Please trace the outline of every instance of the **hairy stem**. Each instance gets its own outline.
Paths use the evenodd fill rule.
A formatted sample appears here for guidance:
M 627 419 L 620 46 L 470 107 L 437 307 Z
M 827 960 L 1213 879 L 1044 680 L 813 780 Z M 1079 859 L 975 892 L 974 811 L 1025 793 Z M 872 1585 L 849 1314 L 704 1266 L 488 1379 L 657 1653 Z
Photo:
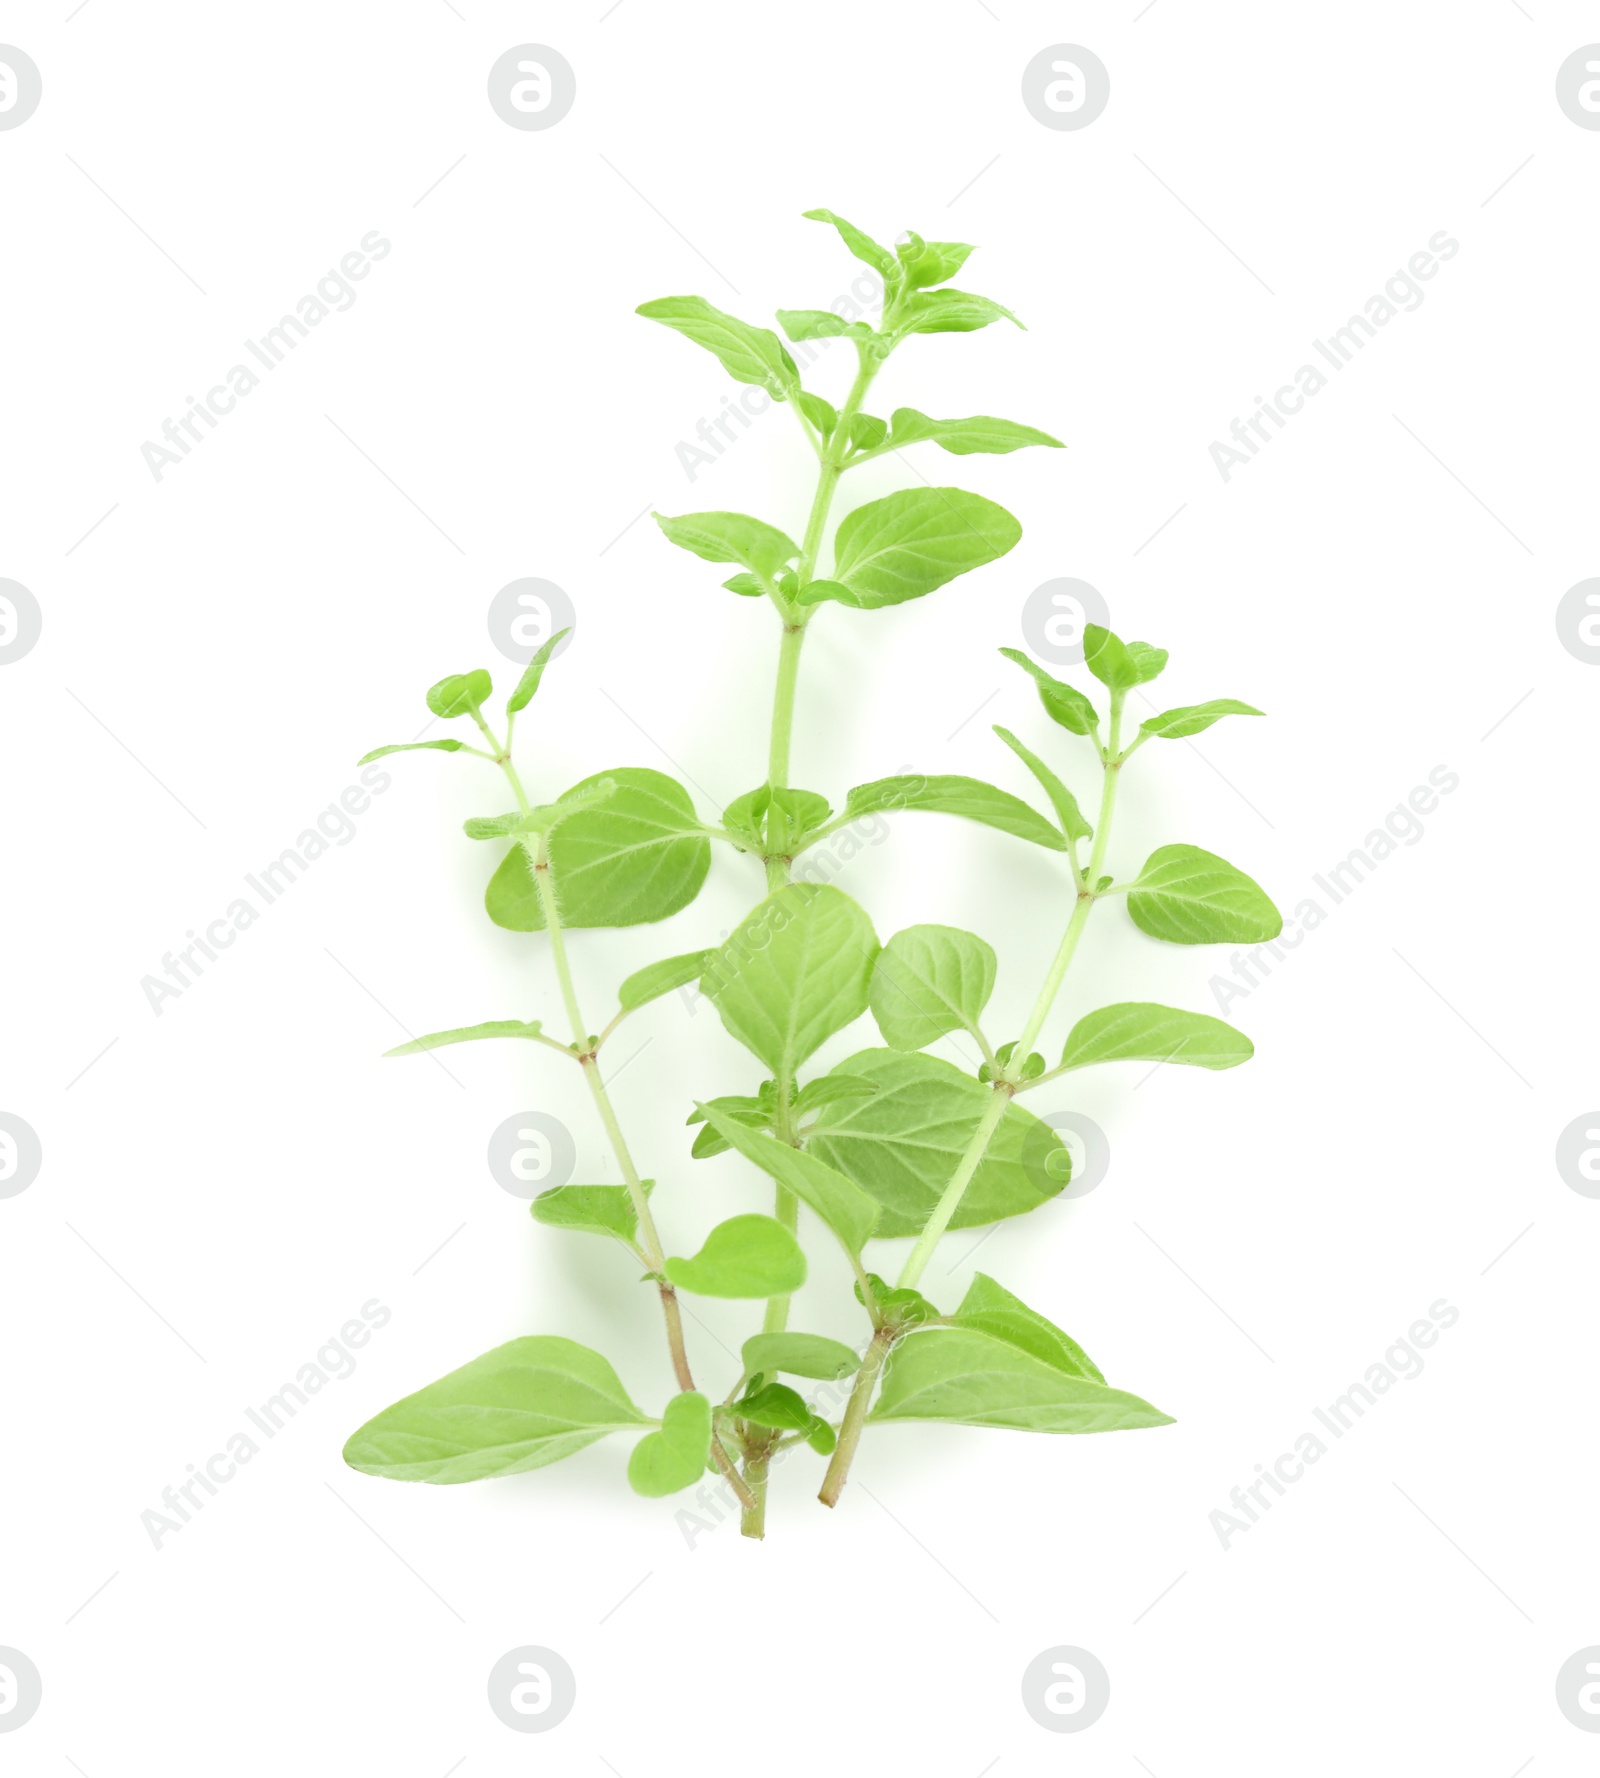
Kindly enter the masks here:
M 673 1372 L 681 1391 L 692 1391 L 695 1385 L 688 1358 L 680 1307 L 674 1287 L 661 1276 L 665 1255 L 643 1186 L 592 1049 L 576 995 L 549 859 L 546 836 L 526 836 L 522 841 L 539 893 L 556 974 L 575 1043 L 580 1047 L 582 1069 L 630 1195 L 648 1267 L 656 1276 Z M 753 1497 L 717 1439 L 712 1441 L 712 1457 L 746 1511 L 754 1504 Z M 496 754 L 523 813 L 530 807 L 523 785 L 510 759 L 496 742 Z M 493 742 L 493 737 L 480 719 L 479 725 Z
M 1102 870 L 1113 816 L 1120 763 L 1118 750 L 1123 694 L 1112 692 L 1109 743 L 1102 757 L 1103 781 L 1097 828 L 1087 871 L 1069 922 L 1022 1034 L 1012 1053 L 1012 1070 L 1021 1067 L 1043 1027 L 1061 987 L 1096 899 L 1093 887 Z M 1003 1075 L 949 1182 L 901 1271 L 899 1287 L 916 1286 L 956 1211 L 1020 1082 Z M 837 1446 L 819 1499 L 834 1506 L 843 1488 L 868 1410 L 883 1355 L 874 1366 L 865 1361 L 857 1376 Z
M 859 1444 L 871 1398 L 881 1368 L 893 1342 L 893 1335 L 889 1329 L 880 1327 L 875 1334 L 861 1365 L 841 1426 L 838 1442 L 829 1464 L 818 1499 L 830 1508 L 836 1505 L 844 1486 L 856 1449 Z

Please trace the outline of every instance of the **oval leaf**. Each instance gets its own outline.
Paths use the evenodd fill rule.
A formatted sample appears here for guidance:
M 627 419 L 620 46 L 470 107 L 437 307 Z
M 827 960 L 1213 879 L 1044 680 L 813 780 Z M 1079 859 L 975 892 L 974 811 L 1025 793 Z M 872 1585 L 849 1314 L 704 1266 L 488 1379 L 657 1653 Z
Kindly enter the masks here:
M 938 924 L 909 927 L 891 937 L 876 961 L 869 989 L 869 1004 L 886 1042 L 895 1050 L 918 1051 L 959 1027 L 973 1032 L 992 992 L 997 968 L 994 950 L 976 934 Z
M 533 1217 L 545 1225 L 614 1237 L 632 1245 L 637 1231 L 637 1217 L 630 1191 L 623 1185 L 564 1185 L 540 1193 L 529 1206 Z M 642 1185 L 647 1195 L 654 1181 L 643 1181 Z
M 1035 810 L 1011 794 L 976 779 L 959 775 L 904 775 L 854 787 L 847 795 L 846 812 L 853 816 L 888 810 L 913 810 L 950 813 L 991 826 L 1051 850 L 1064 851 L 1068 845 L 1061 832 Z
M 835 542 L 835 566 L 830 580 L 807 587 L 802 602 L 813 603 L 827 597 L 861 608 L 877 608 L 924 596 L 959 575 L 998 559 L 1015 546 L 1021 535 L 1020 522 L 996 503 L 961 489 L 920 488 L 900 491 L 855 510 L 840 523 Z M 850 596 L 842 599 L 836 588 L 842 586 Z M 819 585 L 835 589 L 819 595 Z
M 822 1109 L 806 1149 L 824 1160 L 884 1206 L 874 1235 L 880 1238 L 918 1235 L 950 1179 L 992 1095 L 992 1089 L 937 1056 L 880 1049 L 861 1052 L 839 1064 L 836 1073 L 867 1078 L 879 1087 L 873 1097 L 845 1100 Z M 1052 1128 L 1014 1102 L 1007 1109 L 949 1227 L 975 1227 L 1031 1211 L 1061 1191 L 1066 1183 L 1069 1152 Z
M 735 563 L 761 577 L 771 579 L 782 567 L 798 555 L 799 547 L 783 531 L 760 520 L 737 512 L 714 511 L 670 517 L 658 513 L 653 515 L 667 540 L 705 560 L 716 563 Z
M 525 1472 L 573 1454 L 612 1431 L 649 1423 L 630 1400 L 609 1361 L 587 1347 L 557 1336 L 529 1336 L 503 1344 L 381 1412 L 358 1430 L 344 1446 L 344 1461 L 354 1469 L 390 1479 L 450 1484 Z
M 626 978 L 618 990 L 620 1007 L 626 1011 L 634 1010 L 679 987 L 698 980 L 714 953 L 710 949 L 672 957 L 647 966 Z
M 811 1208 L 832 1231 L 850 1254 L 858 1256 L 881 1212 L 877 1201 L 817 1156 L 795 1148 L 703 1103 L 696 1108 L 726 1144 L 737 1150 Z
M 872 1421 L 919 1420 L 1066 1434 L 1127 1430 L 1171 1424 L 1171 1418 L 1141 1399 L 1089 1377 L 1072 1375 L 1014 1345 L 973 1328 L 931 1328 L 909 1335 L 890 1354 Z
M 637 314 L 669 326 L 716 356 L 726 371 L 739 382 L 768 389 L 778 400 L 798 391 L 799 377 L 795 362 L 772 330 L 755 327 L 716 308 L 702 297 L 691 295 L 657 299 L 638 306 Z
M 710 1401 L 697 1391 L 685 1391 L 670 1399 L 664 1411 L 660 1430 L 646 1435 L 633 1450 L 628 1465 L 628 1480 L 634 1491 L 645 1497 L 660 1498 L 694 1485 L 706 1471 L 712 1433 L 712 1413 Z
M 1175 707 L 1141 723 L 1141 733 L 1156 738 L 1186 738 L 1202 731 L 1224 716 L 1232 714 L 1263 715 L 1261 711 L 1236 699 L 1217 699 L 1193 706 Z
M 1161 847 L 1151 854 L 1127 897 L 1129 915 L 1140 929 L 1158 939 L 1181 944 L 1224 942 L 1262 943 L 1276 938 L 1282 930 L 1281 914 L 1257 883 L 1218 856 L 1196 847 L 1178 844 Z
M 828 1038 L 866 1010 L 870 973 L 879 948 L 869 917 L 851 898 L 832 886 L 800 883 L 790 885 L 758 904 L 711 959 L 701 980 L 702 991 L 713 1001 L 727 1030 L 764 1062 L 776 1077 L 793 1079 L 796 1068 Z
M 786 1332 L 755 1335 L 744 1342 L 741 1356 L 746 1373 L 751 1376 L 768 1372 L 777 1372 L 824 1380 L 838 1380 L 855 1372 L 861 1364 L 860 1355 L 841 1342 L 814 1334 Z
M 661 920 L 687 906 L 697 895 L 710 868 L 710 848 L 688 793 L 670 777 L 648 768 L 619 768 L 575 784 L 560 801 L 583 798 L 608 779 L 615 785 L 612 795 L 561 820 L 548 839 L 551 874 L 563 923 L 575 927 L 624 926 Z M 487 887 L 486 906 L 493 922 L 512 931 L 538 931 L 544 928 L 543 907 L 526 848 L 519 845 L 509 852 Z
M 794 1236 L 771 1216 L 748 1214 L 728 1219 L 712 1229 L 699 1253 L 690 1258 L 667 1258 L 664 1273 L 673 1286 L 701 1295 L 740 1299 L 792 1294 L 804 1284 L 807 1273 L 806 1259 Z
M 1151 1003 L 1119 1003 L 1090 1013 L 1076 1023 L 1067 1039 L 1061 1066 L 1066 1069 L 1119 1060 L 1172 1062 L 1218 1070 L 1236 1066 L 1254 1055 L 1253 1043 L 1246 1035 L 1216 1017 Z
M 481 707 L 492 694 L 492 682 L 488 671 L 479 669 L 463 674 L 448 675 L 430 688 L 426 695 L 427 706 L 437 716 L 448 718 L 465 715 Z

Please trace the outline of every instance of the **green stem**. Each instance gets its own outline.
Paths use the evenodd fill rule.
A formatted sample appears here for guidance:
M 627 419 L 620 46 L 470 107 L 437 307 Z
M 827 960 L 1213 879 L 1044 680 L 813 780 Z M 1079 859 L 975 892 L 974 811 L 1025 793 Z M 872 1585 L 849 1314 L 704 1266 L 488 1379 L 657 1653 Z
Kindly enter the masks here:
M 829 1508 L 837 1504 L 862 1434 L 871 1397 L 878 1375 L 895 1337 L 888 1328 L 879 1328 L 869 1346 L 860 1369 L 841 1425 L 839 1438 L 818 1497 Z
M 741 1517 L 741 1535 L 759 1540 L 764 1538 L 766 1505 L 768 1488 L 769 1458 L 765 1454 L 747 1458 L 744 1467 L 744 1480 L 750 1498 L 743 1506 Z
M 1024 1030 L 1013 1051 L 1011 1069 L 1020 1068 L 1038 1036 L 1060 990 L 1096 898 L 1092 889 L 1104 862 L 1114 810 L 1119 767 L 1118 750 L 1123 694 L 1112 692 L 1109 743 L 1102 757 L 1103 781 L 1098 823 L 1087 873 L 1088 888 L 1080 888 L 1073 912 Z M 1020 1082 L 1003 1075 L 938 1203 L 908 1257 L 898 1280 L 899 1288 L 916 1286 L 956 1211 Z M 875 1386 L 878 1366 L 863 1365 L 857 1376 L 837 1446 L 820 1498 L 829 1506 L 835 1504 L 844 1485 Z

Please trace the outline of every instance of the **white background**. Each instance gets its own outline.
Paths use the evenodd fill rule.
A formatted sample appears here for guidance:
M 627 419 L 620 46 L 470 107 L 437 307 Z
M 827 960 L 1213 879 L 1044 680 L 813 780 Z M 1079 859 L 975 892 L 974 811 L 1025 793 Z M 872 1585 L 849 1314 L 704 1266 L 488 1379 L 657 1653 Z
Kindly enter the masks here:
M 40 1132 L 44 1171 L 0 1210 L 4 1497 L 0 1634 L 43 1671 L 45 1706 L 3 1750 L 17 1774 L 377 1769 L 394 1774 L 645 1771 L 754 1763 L 784 1774 L 896 1756 L 929 1773 L 1124 1773 L 1591 1772 L 1599 1749 L 1556 1710 L 1555 1670 L 1600 1634 L 1593 1525 L 1596 1205 L 1557 1175 L 1555 1137 L 1593 1105 L 1594 669 L 1561 650 L 1552 618 L 1562 591 L 1594 570 L 1594 134 L 1557 109 L 1554 71 L 1600 24 L 1569 0 L 1309 5 L 935 0 L 925 5 L 565 4 L 167 6 L 0 7 L 0 35 L 40 64 L 44 103 L 0 144 L 7 351 L 1 569 L 39 599 L 44 638 L 1 676 L 7 861 L 3 1107 Z M 897 611 L 823 613 L 806 645 L 794 777 L 828 795 L 908 766 L 1033 788 L 988 725 L 1007 723 L 1087 785 L 1084 761 L 998 655 L 1040 581 L 1072 574 L 1102 590 L 1118 630 L 1171 648 L 1167 703 L 1242 696 L 1270 714 L 1139 754 L 1111 866 L 1182 839 L 1234 858 L 1290 909 L 1438 765 L 1461 778 L 1425 826 L 1229 1015 L 1259 1047 L 1237 1072 L 1105 1070 L 1074 1092 L 1113 1143 L 1106 1184 L 993 1234 L 980 1261 L 1178 1421 L 1157 1433 L 1076 1441 L 925 1427 L 871 1433 L 841 1508 L 820 1510 L 809 1456 L 778 1473 L 766 1544 L 685 1530 L 625 1487 L 621 1439 L 541 1474 L 470 1488 L 397 1487 L 346 1470 L 342 1440 L 388 1401 L 518 1333 L 560 1332 L 603 1349 L 651 1412 L 670 1386 L 654 1299 L 612 1251 L 535 1225 L 483 1166 L 489 1130 L 534 1105 L 570 1123 L 582 1178 L 616 1178 L 574 1069 L 508 1045 L 382 1062 L 402 1031 L 559 1011 L 541 943 L 490 927 L 478 902 L 491 859 L 459 827 L 505 802 L 489 766 L 420 753 L 332 851 L 159 1018 L 139 982 L 339 797 L 366 748 L 419 731 L 426 685 L 492 655 L 485 606 L 509 579 L 545 575 L 571 593 L 580 629 L 523 723 L 523 770 L 541 796 L 611 764 L 671 770 L 709 811 L 762 778 L 776 624 L 638 516 L 722 506 L 803 522 L 809 455 L 786 417 L 767 415 L 691 487 L 672 449 L 731 389 L 713 359 L 631 313 L 642 299 L 693 290 L 752 319 L 833 301 L 859 268 L 802 210 L 823 204 L 887 240 L 905 227 L 982 244 L 960 282 L 1009 304 L 1029 325 L 910 343 L 872 404 L 1011 416 L 1064 437 L 1068 451 L 954 459 L 918 446 L 923 473 L 1000 498 L 1026 529 L 1005 561 Z M 975 927 L 1000 949 L 995 1037 L 1019 1027 L 1066 910 L 1053 856 L 946 818 L 905 816 L 841 878 L 885 934 L 925 918 Z M 676 1249 L 767 1193 L 737 1162 L 688 1163 L 689 1099 L 754 1089 L 753 1060 L 674 996 L 634 1020 L 616 1097 Z M 158 484 L 138 449 L 375 227 L 394 249 L 337 313 Z M 1207 448 L 1443 228 L 1460 254 L 1252 463 L 1224 484 Z M 1228 1551 L 1207 1520 L 1441 1297 L 1461 1312 L 1417 1380 L 1400 1385 Z M 155 1551 L 139 1520 L 374 1296 L 393 1321 L 191 1524 Z M 1208 1009 L 1226 954 L 1153 945 L 1105 908 L 1047 1036 L 1106 999 L 1151 997 Z M 719 849 L 707 892 L 665 926 L 579 936 L 574 961 L 594 1021 L 631 968 L 717 940 L 759 891 L 753 865 Z M 578 1708 L 553 1734 L 517 1738 L 486 1707 L 488 1667 L 525 1642 L 557 1648 L 578 1673 Z M 1023 1713 L 1020 1672 L 1055 1643 L 1092 1649 L 1112 1674 L 1111 1708 L 1089 1732 L 1058 1740 Z M 553 44 L 577 69 L 578 103 L 555 129 L 514 131 L 485 102 L 489 64 L 523 42 Z M 1111 69 L 1111 105 L 1082 132 L 1043 129 L 1019 100 L 1023 65 L 1057 42 L 1086 43 Z M 692 1350 L 715 1387 L 750 1312 L 696 1302 Z M 820 1258 L 799 1324 L 849 1332 L 848 1294 Z M 973 1267 L 954 1236 L 926 1282 L 951 1307 Z M 846 484 L 849 505 L 914 479 L 891 457 Z M 814 379 L 840 396 L 843 349 Z M 873 1040 L 865 1021 L 819 1061 Z

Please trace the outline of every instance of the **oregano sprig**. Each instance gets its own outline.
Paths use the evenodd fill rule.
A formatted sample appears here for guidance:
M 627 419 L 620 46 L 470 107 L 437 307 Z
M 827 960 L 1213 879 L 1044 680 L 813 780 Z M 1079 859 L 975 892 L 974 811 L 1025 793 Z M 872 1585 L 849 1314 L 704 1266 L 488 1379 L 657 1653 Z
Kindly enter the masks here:
M 1280 927 L 1270 899 L 1236 867 L 1195 845 L 1163 845 L 1125 882 L 1106 874 L 1120 773 L 1148 740 L 1184 738 L 1250 706 L 1228 698 L 1163 711 L 1125 742 L 1126 696 L 1165 669 L 1166 651 L 1089 625 L 1083 659 L 1099 693 L 1066 683 L 1019 651 L 1001 651 L 1031 674 L 1045 711 L 1099 771 L 1092 823 L 1072 786 L 1079 760 L 1044 758 L 1003 726 L 994 731 L 1036 781 L 1051 813 L 983 779 L 904 773 L 847 788 L 841 807 L 790 780 L 804 634 L 826 609 L 866 612 L 924 597 L 1005 557 L 1022 535 L 1017 519 L 985 495 L 921 482 L 832 516 L 841 480 L 856 466 L 927 443 L 956 456 L 1060 445 L 1039 428 L 984 415 L 942 420 L 905 405 L 881 419 L 864 404 L 899 347 L 914 337 L 1020 321 L 998 302 L 951 286 L 973 248 L 908 234 L 890 250 L 832 211 L 810 211 L 883 280 L 878 323 L 830 310 L 779 309 L 780 336 L 689 295 L 656 299 L 638 310 L 709 352 L 729 375 L 792 409 L 816 468 L 800 539 L 762 518 L 724 510 L 656 517 L 666 540 L 728 574 L 725 591 L 772 605 L 779 627 L 764 779 L 709 817 L 675 779 L 646 767 L 613 767 L 534 800 L 512 755 L 517 716 L 531 705 L 565 631 L 540 647 L 492 725 L 487 671 L 448 674 L 425 697 L 437 719 L 472 723 L 484 746 L 449 737 L 377 749 L 468 753 L 497 767 L 514 807 L 467 820 L 468 839 L 504 849 L 486 884 L 486 911 L 500 927 L 537 935 L 569 1037 L 553 1036 L 551 1010 L 449 1028 L 398 1046 L 396 1056 L 498 1037 L 527 1043 L 530 1058 L 551 1050 L 580 1067 L 621 1183 L 557 1183 L 533 1200 L 533 1219 L 548 1229 L 612 1241 L 659 1297 L 674 1389 L 654 1417 L 635 1406 L 607 1358 L 558 1335 L 516 1337 L 379 1413 L 348 1441 L 346 1461 L 375 1476 L 441 1482 L 480 1479 L 548 1465 L 614 1431 L 637 1429 L 627 1480 L 641 1496 L 669 1497 L 717 1470 L 739 1502 L 745 1534 L 762 1536 L 772 1464 L 802 1447 L 828 1462 L 819 1498 L 836 1503 L 868 1424 L 918 1419 L 1074 1433 L 1156 1426 L 1169 1417 L 1107 1381 L 1074 1339 L 981 1272 L 955 1308 L 943 1310 L 919 1289 L 943 1234 L 1027 1213 L 1061 1193 L 1071 1177 L 1070 1154 L 1052 1128 L 1018 1101 L 1077 1068 L 1135 1059 L 1229 1069 L 1253 1053 L 1245 1035 L 1209 1015 L 1137 1001 L 1080 1011 L 1051 1067 L 1044 1035 L 1096 905 L 1120 898 L 1136 928 L 1167 943 L 1266 942 Z M 1003 963 L 980 935 L 941 925 L 910 926 L 881 943 L 870 914 L 819 870 L 794 866 L 840 828 L 883 810 L 949 814 L 1060 856 L 1071 912 L 1020 1033 L 997 1043 L 982 1023 Z M 616 1026 L 694 982 L 764 1074 L 754 1092 L 709 1091 L 686 1111 L 688 1142 L 642 1176 L 605 1079 L 601 1059 Z M 570 929 L 655 923 L 691 906 L 710 871 L 714 842 L 760 861 L 763 896 L 722 943 L 667 956 L 622 980 L 610 1020 L 595 1030 L 585 1017 L 565 938 Z M 768 1178 L 771 1208 L 728 1217 L 692 1252 L 672 1251 L 670 1205 L 685 1168 L 724 1155 Z M 696 1387 L 678 1293 L 746 1300 L 760 1313 L 726 1393 Z M 823 1333 L 790 1326 L 813 1260 L 845 1267 L 861 1311 L 858 1325 Z M 850 341 L 855 371 L 838 404 L 804 385 L 815 341 Z M 811 1058 L 870 1010 L 884 1042 L 817 1073 Z M 980 1059 L 966 1068 L 930 1051 L 955 1038 Z M 898 1273 L 870 1248 L 909 1239 Z

